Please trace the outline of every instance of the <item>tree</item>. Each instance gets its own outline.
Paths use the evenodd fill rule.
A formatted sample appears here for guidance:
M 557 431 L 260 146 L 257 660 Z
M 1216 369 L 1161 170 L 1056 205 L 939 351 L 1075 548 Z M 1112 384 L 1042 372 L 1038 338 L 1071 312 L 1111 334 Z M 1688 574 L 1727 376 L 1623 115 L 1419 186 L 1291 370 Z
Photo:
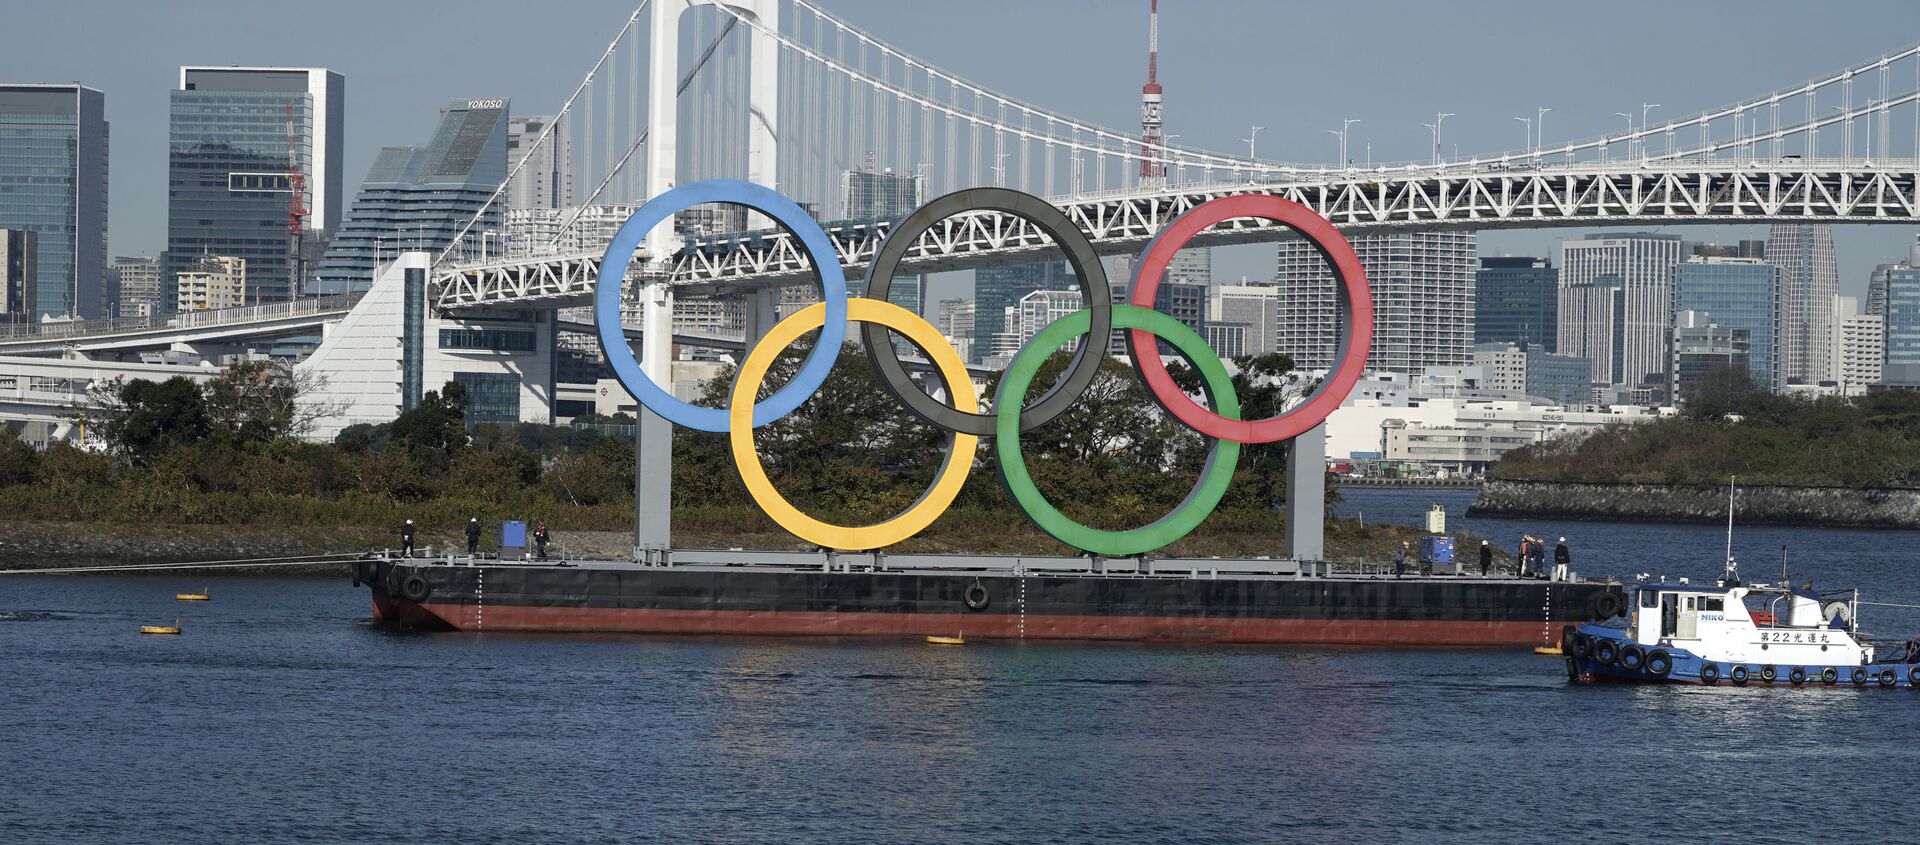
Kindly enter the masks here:
M 1749 414 L 1772 397 L 1754 381 L 1744 367 L 1726 366 L 1706 370 L 1695 383 L 1689 387 L 1680 404 L 1680 412 L 1687 418 L 1704 421 L 1719 421 L 1735 415 Z
M 342 412 L 341 403 L 320 402 L 315 398 L 325 390 L 326 379 L 324 375 L 303 371 L 279 361 L 244 361 L 229 366 L 218 377 L 206 383 L 205 396 L 209 415 L 221 437 L 231 443 L 264 442 L 304 435 L 311 431 L 319 420 Z
M 416 407 L 400 414 L 389 427 L 390 444 L 404 452 L 428 471 L 443 474 L 450 468 L 457 453 L 468 445 L 469 436 L 466 428 L 464 415 L 467 405 L 465 386 L 449 380 L 439 392 L 428 391 Z
M 198 444 L 209 436 L 211 423 L 200 387 L 185 377 L 176 376 L 161 382 L 117 379 L 98 385 L 91 390 L 89 407 L 76 413 L 77 418 L 105 443 L 110 451 L 136 464 L 143 464 L 161 451 L 173 446 Z

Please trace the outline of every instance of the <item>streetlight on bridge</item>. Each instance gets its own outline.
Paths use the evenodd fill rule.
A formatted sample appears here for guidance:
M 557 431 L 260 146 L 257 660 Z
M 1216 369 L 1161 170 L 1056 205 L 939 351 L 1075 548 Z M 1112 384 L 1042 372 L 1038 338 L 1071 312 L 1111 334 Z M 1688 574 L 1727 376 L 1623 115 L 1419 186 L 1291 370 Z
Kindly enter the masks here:
M 1648 113 L 1651 108 L 1659 107 L 1661 104 L 1653 104 L 1643 103 L 1642 120 L 1641 122 L 1642 132 L 1645 132 L 1648 126 Z M 1647 149 L 1646 140 L 1643 138 L 1640 143 L 1641 145 L 1641 154 L 1644 159 L 1647 155 Z
M 1348 166 L 1347 145 L 1349 128 L 1352 123 L 1361 122 L 1361 119 L 1342 119 L 1343 124 L 1341 130 L 1325 130 L 1330 134 L 1337 136 L 1339 140 L 1339 152 L 1337 164 L 1341 167 Z
M 1441 131 L 1445 117 L 1454 116 L 1454 113 L 1437 113 L 1436 120 L 1433 124 L 1421 124 L 1430 129 L 1433 139 L 1433 158 L 1432 163 L 1436 166 L 1440 164 L 1441 142 Z
M 1250 137 L 1242 140 L 1249 144 L 1249 159 L 1257 161 L 1257 157 L 1255 151 L 1255 144 L 1258 132 L 1265 128 L 1264 126 L 1255 125 L 1251 126 Z
M 1525 130 L 1525 150 L 1527 155 L 1531 157 L 1533 153 L 1533 140 L 1532 129 L 1533 119 L 1531 118 L 1517 116 L 1512 119 L 1523 123 Z

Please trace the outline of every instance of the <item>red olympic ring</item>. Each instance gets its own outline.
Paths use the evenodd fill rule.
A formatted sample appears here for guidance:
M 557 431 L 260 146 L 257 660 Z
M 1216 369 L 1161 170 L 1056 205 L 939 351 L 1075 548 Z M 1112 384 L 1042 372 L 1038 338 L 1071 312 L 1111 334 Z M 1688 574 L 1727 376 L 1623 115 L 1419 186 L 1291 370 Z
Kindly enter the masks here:
M 1168 224 L 1148 245 L 1132 272 L 1130 305 L 1152 309 L 1159 283 L 1175 253 L 1196 235 L 1214 224 L 1237 218 L 1261 218 L 1280 223 L 1298 231 L 1332 266 L 1336 281 L 1346 301 L 1347 319 L 1334 372 L 1299 406 L 1274 417 L 1255 421 L 1230 420 L 1197 404 L 1172 379 L 1159 355 L 1156 336 L 1141 329 L 1128 329 L 1127 345 L 1135 370 L 1162 407 L 1192 429 L 1212 438 L 1245 444 L 1274 442 L 1297 436 L 1325 420 L 1349 395 L 1365 366 L 1372 340 L 1373 310 L 1364 268 L 1349 242 L 1329 222 L 1306 206 L 1270 194 L 1248 194 L 1217 198 L 1195 207 Z

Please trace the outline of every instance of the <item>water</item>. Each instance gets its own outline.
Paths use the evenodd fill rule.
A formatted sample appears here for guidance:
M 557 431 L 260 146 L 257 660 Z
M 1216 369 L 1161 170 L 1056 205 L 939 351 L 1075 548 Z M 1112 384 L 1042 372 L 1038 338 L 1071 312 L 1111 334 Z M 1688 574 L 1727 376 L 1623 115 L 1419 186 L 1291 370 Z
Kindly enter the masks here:
M 897 642 L 398 634 L 369 625 L 365 592 L 338 581 L 52 576 L 0 584 L 0 842 L 282 841 L 555 842 L 1529 842 L 1622 837 L 1770 842 L 1915 840 L 1904 808 L 1920 781 L 1920 695 L 1904 691 L 1568 686 L 1558 661 L 1521 652 L 975 643 L 956 650 Z M 1920 604 L 1912 572 L 1916 533 L 1749 528 L 1735 549 L 1755 562 L 1791 543 L 1793 568 L 1832 586 L 1858 581 L 1872 599 Z M 1723 535 L 1710 527 L 1473 521 L 1494 537 L 1567 534 L 1585 571 L 1659 568 L 1707 577 L 1717 572 Z M 1470 493 L 1366 491 L 1348 495 L 1373 520 L 1414 521 L 1436 497 L 1457 515 Z M 1917 611 L 1869 608 L 1868 626 L 1902 638 L 1920 632 Z M 134 628 L 178 616 L 184 637 L 139 637 Z M 172 593 L 208 585 L 213 603 L 176 604 Z

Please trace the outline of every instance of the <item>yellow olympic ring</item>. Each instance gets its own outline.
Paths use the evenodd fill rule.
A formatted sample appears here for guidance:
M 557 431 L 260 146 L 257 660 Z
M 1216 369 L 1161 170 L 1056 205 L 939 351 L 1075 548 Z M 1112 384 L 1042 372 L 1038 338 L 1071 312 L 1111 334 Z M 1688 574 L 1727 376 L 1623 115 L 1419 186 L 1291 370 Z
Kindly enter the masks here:
M 890 519 L 870 526 L 842 526 L 820 521 L 800 511 L 781 495 L 767 476 L 754 445 L 752 415 L 759 388 L 777 355 L 804 333 L 824 326 L 826 303 L 818 303 L 801 310 L 776 324 L 749 354 L 738 373 L 731 394 L 729 437 L 732 456 L 751 497 L 774 522 L 794 535 L 825 548 L 854 551 L 887 546 L 911 537 L 938 518 L 952 503 L 970 472 L 979 438 L 973 434 L 954 434 L 934 482 L 917 502 Z M 956 351 L 930 323 L 904 308 L 879 300 L 855 298 L 848 300 L 848 319 L 892 328 L 927 353 L 937 367 L 951 397 L 952 406 L 966 413 L 976 413 L 978 406 L 971 379 Z M 839 338 L 821 337 L 818 343 L 837 343 Z

